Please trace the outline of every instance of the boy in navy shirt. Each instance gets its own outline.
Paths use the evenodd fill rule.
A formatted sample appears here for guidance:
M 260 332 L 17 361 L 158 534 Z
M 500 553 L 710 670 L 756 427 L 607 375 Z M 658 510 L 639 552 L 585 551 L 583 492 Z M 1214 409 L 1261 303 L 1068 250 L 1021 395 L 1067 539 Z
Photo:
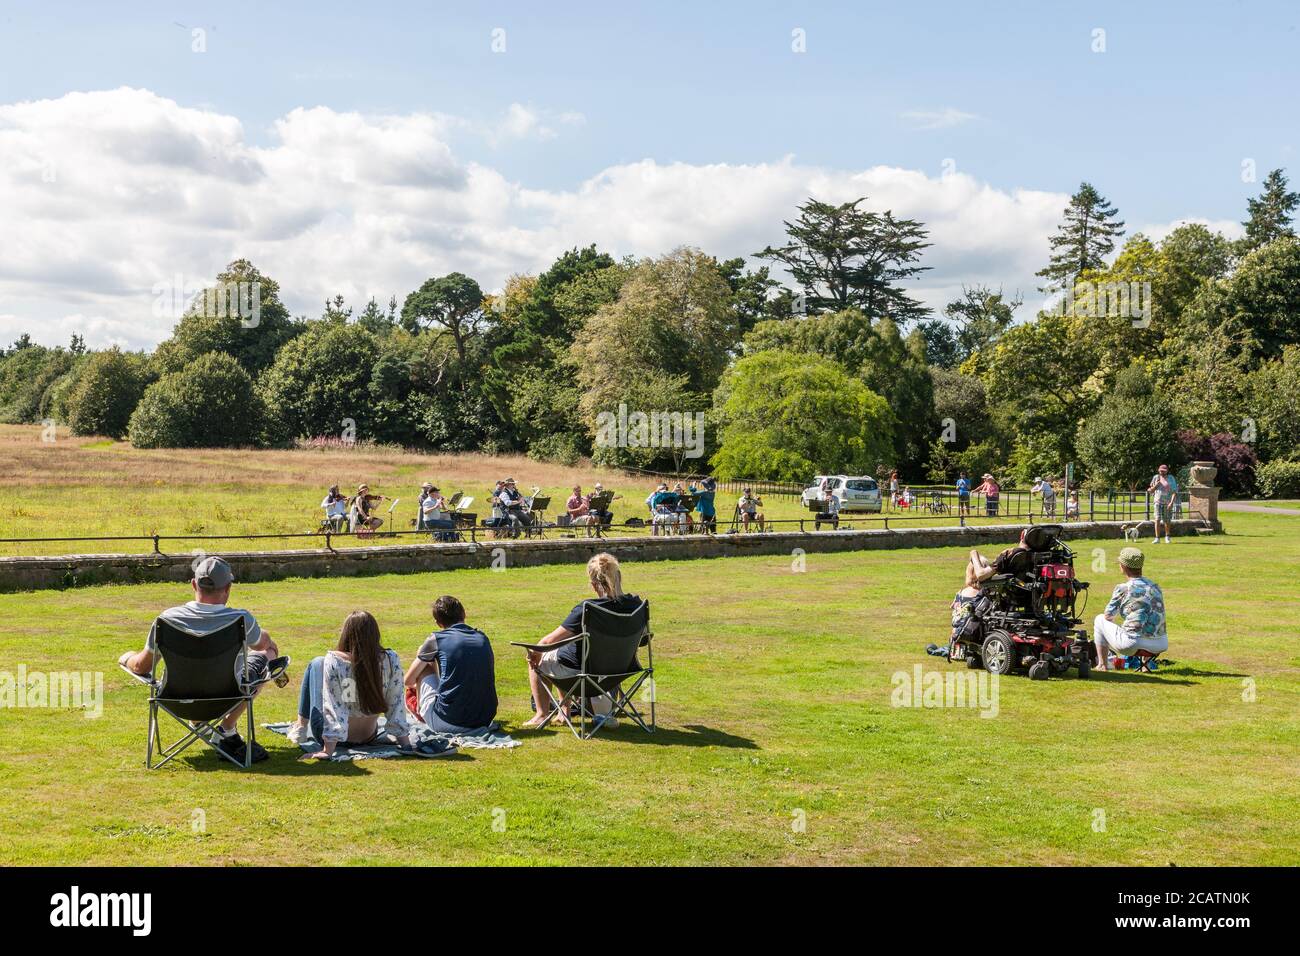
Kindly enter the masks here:
M 482 632 L 465 624 L 465 611 L 460 601 L 453 596 L 442 596 L 433 604 L 433 616 L 440 629 L 424 641 L 405 677 L 406 687 L 418 689 L 418 715 L 434 732 L 448 734 L 465 734 L 485 728 L 495 719 L 498 703 L 495 687 L 494 657 L 490 642 Z

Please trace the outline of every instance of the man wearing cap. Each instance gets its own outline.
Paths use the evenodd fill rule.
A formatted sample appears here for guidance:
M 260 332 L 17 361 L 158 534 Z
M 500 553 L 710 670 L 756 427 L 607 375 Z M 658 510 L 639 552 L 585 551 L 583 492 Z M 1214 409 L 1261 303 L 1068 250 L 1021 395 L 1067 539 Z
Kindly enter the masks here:
M 1157 655 L 1168 649 L 1165 606 L 1161 590 L 1156 583 L 1143 575 L 1144 555 L 1138 548 L 1126 547 L 1119 552 L 1119 564 L 1127 579 L 1115 587 L 1106 609 L 1094 619 L 1094 641 L 1100 666 L 1109 670 L 1109 652 L 1127 656 L 1140 649 Z M 1117 615 L 1121 619 L 1119 624 L 1114 619 Z
M 515 479 L 508 477 L 505 481 L 503 487 L 498 496 L 507 522 L 517 531 L 524 527 L 526 510 L 524 497 L 517 487 Z
M 335 532 L 347 531 L 348 509 L 347 498 L 341 494 L 338 484 L 330 487 L 320 506 L 325 510 L 327 520 L 331 529 Z
M 706 476 L 698 488 L 693 482 L 690 488 L 691 494 L 696 495 L 696 510 L 700 515 L 702 525 L 707 532 L 712 533 L 716 531 L 716 508 L 715 499 L 717 487 L 716 480 L 711 476 Z
M 196 636 L 214 634 L 241 616 L 245 622 L 246 669 L 243 679 L 249 683 L 261 680 L 267 674 L 270 660 L 278 656 L 278 648 L 249 611 L 230 607 L 228 602 L 234 576 L 230 565 L 220 557 L 208 556 L 194 563 L 191 584 L 195 598 L 186 604 L 166 609 L 158 616 L 173 626 Z M 216 742 L 219 749 L 242 764 L 245 756 L 245 743 L 235 728 L 244 708 L 241 703 L 224 718 L 218 729 L 221 739 Z M 125 652 L 118 660 L 135 674 L 147 677 L 153 673 L 156 651 L 156 623 L 151 627 L 144 650 L 137 652 Z M 254 762 L 265 760 L 270 755 L 254 741 L 252 758 Z

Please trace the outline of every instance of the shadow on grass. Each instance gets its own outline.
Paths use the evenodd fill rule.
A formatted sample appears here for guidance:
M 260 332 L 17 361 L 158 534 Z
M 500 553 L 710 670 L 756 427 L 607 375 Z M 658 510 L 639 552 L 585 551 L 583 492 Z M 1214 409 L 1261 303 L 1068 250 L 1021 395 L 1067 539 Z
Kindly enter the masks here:
M 1200 670 L 1188 665 L 1172 665 L 1160 668 L 1159 673 L 1192 677 L 1215 678 L 1243 678 L 1253 676 L 1248 674 Z
M 1105 671 L 1094 668 L 1089 679 L 1093 681 L 1121 683 L 1148 683 L 1163 684 L 1173 686 L 1196 686 L 1198 681 L 1172 679 L 1168 676 L 1176 672 L 1163 669 L 1155 674 L 1150 674 L 1133 671 Z
M 605 739 L 623 743 L 653 744 L 672 746 L 701 747 L 721 747 L 737 749 L 760 749 L 754 740 L 697 724 L 687 725 L 680 728 L 671 728 L 658 727 L 654 733 L 647 733 L 630 720 L 621 720 L 618 728 L 601 730 L 591 740 Z M 553 723 L 543 730 L 521 729 L 511 732 L 518 736 L 541 740 L 557 732 L 571 733 L 565 725 Z
M 272 751 L 268 760 L 253 764 L 249 769 L 238 767 L 212 753 L 192 757 L 183 762 L 192 770 L 203 773 L 217 771 L 241 774 L 277 777 L 318 776 L 336 776 L 353 777 L 369 775 L 370 771 L 359 765 L 365 761 L 327 761 L 302 759 L 297 753 L 285 751 Z M 457 755 L 443 759 L 454 759 Z

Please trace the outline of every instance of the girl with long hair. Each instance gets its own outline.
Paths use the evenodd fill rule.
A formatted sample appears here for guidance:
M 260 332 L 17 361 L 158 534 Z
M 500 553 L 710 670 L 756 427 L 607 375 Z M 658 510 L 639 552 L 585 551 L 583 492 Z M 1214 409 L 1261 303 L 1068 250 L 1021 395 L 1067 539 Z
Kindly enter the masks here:
M 304 675 L 300 696 L 298 717 L 289 737 L 299 743 L 309 733 L 322 747 L 308 757 L 326 759 L 332 757 L 340 743 L 360 745 L 373 742 L 377 738 L 379 715 L 386 717 L 385 733 L 396 737 L 403 752 L 433 756 L 412 744 L 403 688 L 403 671 L 397 653 L 382 646 L 379 624 L 368 611 L 354 611 L 343 622 L 336 648 L 310 662 Z

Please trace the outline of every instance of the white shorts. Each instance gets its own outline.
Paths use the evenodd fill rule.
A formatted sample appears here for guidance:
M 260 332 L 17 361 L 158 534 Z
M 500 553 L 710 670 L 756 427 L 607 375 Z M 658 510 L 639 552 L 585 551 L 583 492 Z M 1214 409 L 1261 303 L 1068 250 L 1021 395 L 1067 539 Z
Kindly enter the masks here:
M 578 677 L 579 671 L 559 661 L 558 657 L 559 649 L 544 652 L 537 666 L 538 671 L 548 677 L 559 679 Z
M 1155 654 L 1164 653 L 1168 648 L 1167 636 L 1158 639 L 1152 638 L 1137 638 L 1127 631 L 1122 626 L 1110 621 L 1103 615 L 1099 614 L 1094 620 L 1094 642 L 1103 645 L 1111 650 L 1121 654 L 1130 654 L 1138 650 L 1143 650 Z

